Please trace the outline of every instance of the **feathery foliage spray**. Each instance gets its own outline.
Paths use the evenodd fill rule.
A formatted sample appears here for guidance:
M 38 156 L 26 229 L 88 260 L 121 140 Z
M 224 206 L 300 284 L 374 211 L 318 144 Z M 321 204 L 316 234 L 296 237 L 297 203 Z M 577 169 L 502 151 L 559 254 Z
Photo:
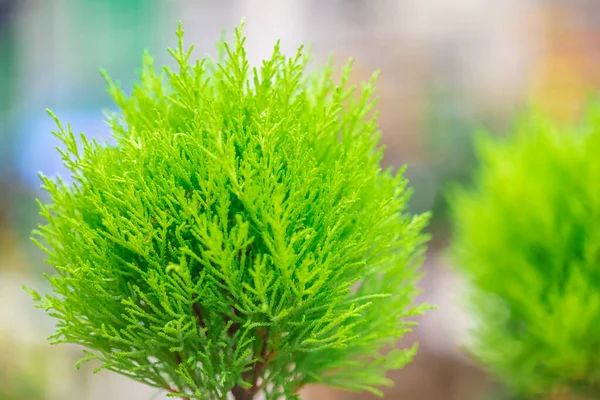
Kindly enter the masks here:
M 454 245 L 455 265 L 471 280 L 474 311 L 480 323 L 474 329 L 473 354 L 520 394 L 548 396 L 565 390 L 572 395 L 600 396 L 600 364 L 598 356 L 600 345 L 600 197 L 600 102 L 590 102 L 584 122 L 576 126 L 558 126 L 535 112 L 528 114 L 517 123 L 514 133 L 502 141 L 482 137 L 478 147 L 482 165 L 476 174 L 474 188 L 456 191 L 452 196 L 456 233 Z
M 316 382 L 349 390 L 381 393 L 377 387 L 391 383 L 384 374 L 409 362 L 416 348 L 393 349 L 394 342 L 411 328 L 407 318 L 421 313 L 427 307 L 412 305 L 426 238 L 422 233 L 428 215 L 409 216 L 406 211 L 409 190 L 401 172 L 380 169 L 382 150 L 378 145 L 373 79 L 357 90 L 347 85 L 350 63 L 343 70 L 340 84 L 333 82 L 331 65 L 316 73 L 306 74 L 307 55 L 301 48 L 294 58 L 286 58 L 276 44 L 271 58 L 256 69 L 249 69 L 240 25 L 231 44 L 222 41 L 216 62 L 206 58 L 190 63 L 191 49 L 184 49 L 180 26 L 178 47 L 170 52 L 178 64 L 178 71 L 165 68 L 158 74 L 149 55 L 145 55 L 140 80 L 128 97 L 108 77 L 109 91 L 121 111 L 109 118 L 115 144 L 103 145 L 76 136 L 56 119 L 64 163 L 72 172 L 73 184 L 42 176 L 43 186 L 52 200 L 40 208 L 47 222 L 34 234 L 58 273 L 48 278 L 54 293 L 38 300 L 59 322 L 53 343 L 75 343 L 87 348 L 84 360 L 100 360 L 102 367 L 186 399 L 251 399 L 260 392 L 268 399 L 295 398 L 304 385 Z

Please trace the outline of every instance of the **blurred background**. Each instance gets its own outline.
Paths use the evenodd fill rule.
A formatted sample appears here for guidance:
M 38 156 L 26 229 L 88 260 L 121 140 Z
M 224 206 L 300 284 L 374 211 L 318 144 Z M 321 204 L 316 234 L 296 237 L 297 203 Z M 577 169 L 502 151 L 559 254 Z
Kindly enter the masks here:
M 461 304 L 461 282 L 447 266 L 445 250 L 450 234 L 443 195 L 448 183 L 467 182 L 475 163 L 470 146 L 473 133 L 481 129 L 504 132 L 517 112 L 533 101 L 561 121 L 573 120 L 586 96 L 600 84 L 600 1 L 501 0 L 298 0 L 294 1 L 260 0 L 0 0 L 0 400 L 136 400 L 163 399 L 165 395 L 104 371 L 92 377 L 93 364 L 76 371 L 73 364 L 81 355 L 81 349 L 69 346 L 49 347 L 44 338 L 53 331 L 53 321 L 34 306 L 20 285 L 46 290 L 42 274 L 51 271 L 43 262 L 44 257 L 27 238 L 38 221 L 35 198 L 40 196 L 38 170 L 51 175 L 62 171 L 51 130 L 54 124 L 44 111 L 50 107 L 64 121 L 70 121 L 76 131 L 95 137 L 109 136 L 102 112 L 112 107 L 97 68 L 102 67 L 127 87 L 139 69 L 143 50 L 148 48 L 160 64 L 171 63 L 166 48 L 174 45 L 177 20 L 183 20 L 187 43 L 196 43 L 196 56 L 211 54 L 223 28 L 231 31 L 245 16 L 250 56 L 254 63 L 269 55 L 276 38 L 281 38 L 284 51 L 291 53 L 302 43 L 312 44 L 318 62 L 333 53 L 341 65 L 349 56 L 356 58 L 354 80 L 366 80 L 375 69 L 382 70 L 379 86 L 381 118 L 387 165 L 409 164 L 408 175 L 416 191 L 411 206 L 415 212 L 433 209 L 435 214 L 430 230 L 434 235 L 427 260 L 422 299 L 440 306 L 421 320 L 419 328 L 399 345 L 418 340 L 422 343 L 416 362 L 392 375 L 397 386 L 386 391 L 388 399 L 419 400 L 508 400 L 501 387 L 462 352 L 470 321 Z M 369 395 L 340 393 L 317 387 L 305 390 L 305 399 L 371 399 Z

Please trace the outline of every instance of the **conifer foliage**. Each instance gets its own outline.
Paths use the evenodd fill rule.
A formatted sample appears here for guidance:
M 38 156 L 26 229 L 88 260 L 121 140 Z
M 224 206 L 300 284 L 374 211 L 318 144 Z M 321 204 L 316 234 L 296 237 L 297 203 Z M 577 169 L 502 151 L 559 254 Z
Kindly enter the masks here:
M 115 143 L 106 146 L 76 135 L 56 119 L 64 163 L 72 173 L 72 183 L 42 176 L 43 186 L 52 200 L 39 206 L 46 221 L 33 235 L 58 273 L 48 277 L 54 292 L 45 297 L 32 292 L 37 301 L 59 322 L 52 343 L 73 343 L 85 346 L 85 360 L 100 360 L 101 368 L 113 371 L 185 399 L 251 399 L 260 392 L 268 399 L 296 398 L 301 387 L 316 382 L 353 391 L 367 390 L 380 395 L 379 386 L 391 384 L 384 374 L 409 362 L 417 347 L 395 350 L 393 345 L 414 323 L 409 320 L 428 307 L 413 304 L 426 238 L 422 232 L 428 215 L 410 216 L 405 209 L 410 192 L 402 174 L 380 168 L 382 155 L 377 128 L 373 80 L 356 89 L 348 86 L 350 63 L 344 68 L 340 84 L 334 81 L 332 64 L 314 73 L 306 73 L 307 53 L 300 49 L 295 57 L 284 57 L 277 43 L 271 57 L 258 68 L 249 68 L 241 25 L 230 42 L 221 41 L 217 58 L 191 61 L 192 48 L 184 49 L 181 25 L 177 31 L 178 47 L 170 52 L 178 64 L 177 70 L 165 68 L 157 72 L 150 56 L 145 55 L 140 79 L 129 96 L 107 77 L 109 91 L 121 111 L 108 117 Z
M 453 250 L 456 266 L 472 283 L 471 299 L 478 322 L 474 331 L 474 341 L 470 349 L 475 356 L 519 394 L 547 396 L 559 391 L 598 398 L 600 394 L 600 365 L 597 360 L 600 343 L 600 200 L 600 102 L 592 101 L 581 123 L 570 126 L 558 126 L 534 110 L 522 117 L 508 138 L 494 139 L 482 135 L 478 147 L 481 163 L 472 188 L 461 189 L 452 195 L 456 233 Z

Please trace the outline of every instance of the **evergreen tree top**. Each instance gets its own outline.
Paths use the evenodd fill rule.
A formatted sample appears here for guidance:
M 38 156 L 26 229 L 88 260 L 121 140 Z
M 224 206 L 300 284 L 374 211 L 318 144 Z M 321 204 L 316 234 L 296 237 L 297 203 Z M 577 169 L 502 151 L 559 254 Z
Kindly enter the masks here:
M 405 209 L 410 193 L 402 173 L 382 169 L 375 108 L 374 79 L 356 88 L 348 86 L 351 62 L 344 67 L 341 82 L 335 83 L 331 64 L 315 73 L 305 73 L 309 55 L 300 48 L 294 57 L 284 57 L 277 43 L 270 58 L 252 70 L 247 61 L 241 25 L 230 42 L 220 42 L 218 58 L 190 61 L 192 48 L 184 49 L 181 25 L 177 31 L 178 47 L 170 51 L 179 68 L 155 70 L 151 56 L 145 54 L 140 79 L 128 96 L 107 76 L 108 88 L 120 111 L 108 117 L 115 143 L 103 145 L 76 135 L 56 119 L 64 163 L 72 173 L 72 183 L 40 176 L 51 201 L 40 205 L 45 222 L 34 234 L 57 273 L 48 277 L 54 292 L 43 298 L 34 292 L 35 299 L 59 322 L 52 343 L 74 343 L 86 347 L 84 360 L 100 360 L 102 367 L 186 399 L 225 399 L 230 392 L 236 399 L 250 399 L 261 391 L 267 399 L 294 398 L 304 385 L 317 382 L 353 391 L 367 390 L 380 395 L 379 386 L 391 384 L 384 374 L 409 362 L 417 348 L 389 350 L 414 323 L 407 318 L 422 313 L 427 306 L 413 306 L 426 237 L 422 232 L 428 215 L 410 216 Z

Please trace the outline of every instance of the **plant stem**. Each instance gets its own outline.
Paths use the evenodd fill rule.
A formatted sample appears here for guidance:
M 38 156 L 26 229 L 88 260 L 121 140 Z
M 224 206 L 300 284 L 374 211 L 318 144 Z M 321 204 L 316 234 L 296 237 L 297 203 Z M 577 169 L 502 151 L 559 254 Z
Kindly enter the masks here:
M 253 400 L 254 396 L 252 390 L 244 390 L 241 386 L 237 385 L 232 388 L 231 392 L 236 400 Z
M 259 331 L 258 334 L 262 340 L 259 358 L 252 366 L 251 370 L 246 372 L 244 375 L 244 379 L 252 382 L 252 386 L 247 390 L 238 385 L 234 386 L 231 391 L 236 400 L 253 400 L 256 393 L 260 391 L 265 382 L 259 385 L 258 382 L 266 367 L 275 354 L 274 351 L 267 352 L 269 336 L 269 327 L 267 330 L 262 332 Z

